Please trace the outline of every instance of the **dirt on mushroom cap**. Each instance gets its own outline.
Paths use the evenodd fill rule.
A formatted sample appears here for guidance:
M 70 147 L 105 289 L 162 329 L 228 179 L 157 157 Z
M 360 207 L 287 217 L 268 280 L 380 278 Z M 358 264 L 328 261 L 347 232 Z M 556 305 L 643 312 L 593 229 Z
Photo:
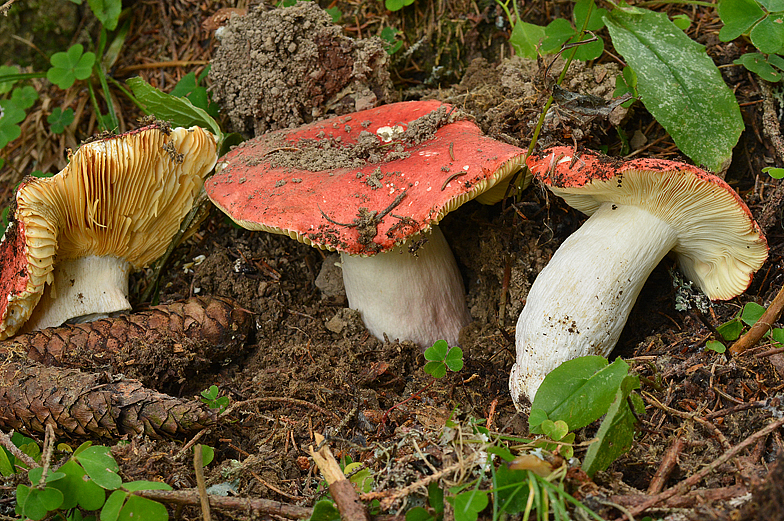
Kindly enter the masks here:
M 445 214 L 500 182 L 522 166 L 524 150 L 483 136 L 476 125 L 466 120 L 451 121 L 452 107 L 436 101 L 399 103 L 311 124 L 292 131 L 278 131 L 245 143 L 223 158 L 219 165 L 223 169 L 206 184 L 209 197 L 237 222 L 250 229 L 282 233 L 312 245 L 353 254 L 372 255 L 392 248 L 412 235 L 437 223 Z M 395 135 L 385 143 L 388 131 Z

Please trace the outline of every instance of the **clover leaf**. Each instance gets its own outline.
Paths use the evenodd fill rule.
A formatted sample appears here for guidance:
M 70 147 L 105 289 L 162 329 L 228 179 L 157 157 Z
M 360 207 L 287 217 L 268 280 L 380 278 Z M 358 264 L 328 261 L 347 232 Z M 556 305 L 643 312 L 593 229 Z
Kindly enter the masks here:
M 25 114 L 24 110 L 11 100 L 0 100 L 0 148 L 4 147 L 11 141 L 17 138 L 21 135 L 21 127 L 17 124 L 25 119 Z
M 60 134 L 64 132 L 66 126 L 70 125 L 74 119 L 74 110 L 68 107 L 64 112 L 60 107 L 56 107 L 47 118 L 47 122 L 50 124 L 52 132 L 56 134 Z
M 75 44 L 69 48 L 67 52 L 60 52 L 53 54 L 50 60 L 53 67 L 47 72 L 47 79 L 62 89 L 66 89 L 73 85 L 77 79 L 82 81 L 91 75 L 96 58 L 95 54 L 91 52 L 83 52 L 85 48 L 80 44 Z

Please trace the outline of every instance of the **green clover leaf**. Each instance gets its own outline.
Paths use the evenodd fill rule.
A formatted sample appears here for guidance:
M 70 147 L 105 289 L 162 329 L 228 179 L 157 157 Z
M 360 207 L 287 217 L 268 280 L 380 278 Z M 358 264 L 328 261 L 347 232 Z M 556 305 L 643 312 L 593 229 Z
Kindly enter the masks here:
M 96 58 L 95 54 L 91 52 L 84 53 L 84 47 L 80 44 L 75 44 L 69 48 L 67 52 L 60 52 L 53 54 L 50 60 L 53 67 L 47 72 L 47 79 L 62 89 L 66 89 L 73 85 L 77 79 L 82 81 L 91 75 Z
M 26 115 L 23 109 L 18 106 L 11 100 L 0 100 L 0 148 L 4 147 L 10 142 L 21 136 L 21 127 L 17 124 L 24 120 Z
M 66 126 L 70 125 L 74 119 L 74 110 L 68 107 L 64 112 L 60 107 L 56 107 L 47 118 L 47 122 L 50 124 L 52 132 L 56 134 L 60 134 L 64 132 Z

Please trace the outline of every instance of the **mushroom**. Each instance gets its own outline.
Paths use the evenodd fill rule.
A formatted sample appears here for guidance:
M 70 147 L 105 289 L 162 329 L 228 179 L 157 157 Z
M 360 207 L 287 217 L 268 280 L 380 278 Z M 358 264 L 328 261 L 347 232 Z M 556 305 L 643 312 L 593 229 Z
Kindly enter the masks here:
M 83 144 L 69 159 L 69 164 L 59 173 L 49 178 L 25 178 L 16 192 L 12 219 L 0 243 L 2 278 L 0 282 L 0 340 L 12 336 L 23 326 L 28 331 L 59 325 L 72 318 L 107 314 L 130 309 L 128 298 L 128 276 L 131 271 L 145 267 L 163 254 L 202 187 L 204 178 L 213 168 L 217 159 L 217 141 L 215 136 L 199 127 L 170 129 L 167 125 L 153 125 L 118 136 L 113 136 Z
M 434 101 L 396 103 L 306 125 L 297 129 L 272 132 L 246 142 L 219 160 L 216 175 L 206 184 L 208 197 L 241 227 L 283 234 L 320 249 L 339 251 L 349 306 L 361 312 L 366 327 L 376 338 L 395 338 L 429 346 L 440 338 L 455 346 L 460 329 L 470 322 L 461 276 L 448 244 L 436 225 L 447 213 L 484 193 L 486 203 L 501 199 L 512 174 L 522 169 L 525 150 L 484 137 L 474 123 L 461 118 L 451 106 Z
M 682 271 L 712 299 L 727 300 L 743 292 L 767 257 L 767 243 L 746 205 L 723 180 L 698 168 L 679 162 L 654 159 L 640 159 L 624 162 L 591 152 L 576 153 L 571 147 L 555 147 L 528 158 L 527 163 L 534 176 L 571 206 L 591 217 L 564 241 L 532 285 L 516 327 L 516 362 L 510 374 L 510 391 L 518 409 L 524 396 L 532 401 L 545 375 L 567 360 L 586 355 L 608 355 L 615 345 L 642 286 L 653 269 L 669 251 L 674 254 Z

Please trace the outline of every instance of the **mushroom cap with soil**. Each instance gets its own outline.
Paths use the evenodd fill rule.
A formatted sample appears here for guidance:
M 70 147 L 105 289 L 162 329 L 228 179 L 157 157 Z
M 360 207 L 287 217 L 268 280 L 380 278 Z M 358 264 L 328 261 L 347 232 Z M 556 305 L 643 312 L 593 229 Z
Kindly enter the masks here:
M 639 293 L 649 274 L 666 254 L 673 252 L 684 274 L 698 285 L 710 299 L 727 300 L 743 292 L 767 257 L 767 243 L 746 205 L 729 185 L 721 179 L 693 166 L 678 162 L 654 159 L 640 159 L 624 162 L 591 152 L 576 153 L 572 147 L 556 147 L 530 157 L 527 163 L 534 176 L 571 206 L 591 216 L 584 224 L 564 241 L 532 285 L 516 328 L 517 359 L 510 376 L 510 388 L 515 404 L 519 407 L 524 396 L 532 401 L 545 375 L 566 360 L 586 355 L 608 355 L 615 345 Z
M 271 132 L 246 142 L 219 160 L 218 171 L 206 185 L 209 198 L 241 227 L 286 235 L 317 248 L 339 251 L 349 306 L 361 312 L 367 329 L 378 338 L 409 340 L 426 347 L 440 338 L 456 345 L 460 329 L 470 321 L 461 276 L 448 244 L 436 225 L 447 213 L 484 193 L 489 203 L 501 199 L 512 175 L 524 167 L 524 150 L 483 136 L 478 127 L 450 106 L 436 101 L 400 102 L 317 122 L 296 129 Z
M 84 143 L 70 158 L 69 163 L 60 173 L 48 178 L 25 178 L 17 190 L 13 206 L 13 217 L 0 243 L 2 274 L 0 281 L 0 340 L 11 336 L 23 327 L 28 331 L 59 325 L 75 317 L 99 316 L 130 309 L 128 298 L 128 276 L 131 271 L 145 267 L 164 253 L 203 185 L 204 179 L 217 162 L 217 138 L 199 127 L 170 129 L 167 125 L 157 124 L 119 135 Z

